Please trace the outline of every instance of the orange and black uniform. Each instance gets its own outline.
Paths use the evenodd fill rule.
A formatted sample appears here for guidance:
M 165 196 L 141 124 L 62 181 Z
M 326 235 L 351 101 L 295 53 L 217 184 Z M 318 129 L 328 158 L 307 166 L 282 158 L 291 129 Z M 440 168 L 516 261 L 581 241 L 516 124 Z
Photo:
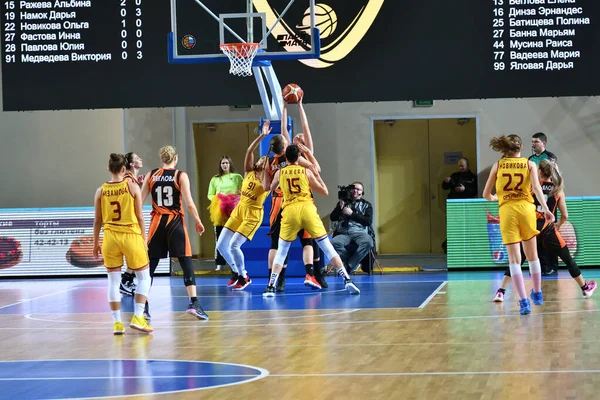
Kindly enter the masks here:
M 543 210 L 538 200 L 534 194 L 534 199 L 536 207 L 537 230 L 540 230 L 539 241 L 547 251 L 556 254 L 561 249 L 567 246 L 557 229 L 554 223 L 548 223 L 545 219 Z M 554 190 L 554 182 L 542 182 L 541 184 L 543 193 L 546 199 L 546 203 L 550 211 L 555 214 L 559 199 L 558 194 L 552 195 L 552 191 Z
M 131 172 L 127 171 L 124 176 L 125 179 L 129 179 L 134 183 L 138 184 L 138 185 L 141 189 L 142 185 L 142 183 L 138 181 L 134 175 Z
M 542 249 L 552 255 L 560 257 L 566 265 L 571 276 L 574 278 L 581 275 L 581 271 L 573 259 L 568 248 L 566 243 L 560 234 L 554 222 L 547 222 L 545 219 L 543 209 L 534 193 L 533 198 L 536 209 L 536 227 L 540 232 L 537 243 L 539 254 Z M 541 182 L 542 191 L 546 200 L 546 203 L 550 211 L 555 214 L 560 198 L 559 194 L 551 195 L 555 184 L 552 182 Z M 522 246 L 521 249 L 522 265 L 526 259 Z M 510 277 L 510 268 L 506 268 L 505 275 Z
M 269 248 L 276 250 L 278 247 L 278 242 L 280 233 L 282 214 L 283 192 L 279 186 L 276 190 L 271 192 L 272 204 L 270 212 L 270 228 L 269 235 L 271 238 L 271 247 Z M 279 170 L 287 166 L 287 162 L 285 154 L 272 157 L 268 160 L 271 166 L 270 173 L 273 175 Z M 309 234 L 304 230 L 300 230 L 298 233 L 298 238 L 300 238 L 302 247 L 310 245 L 313 247 L 314 243 Z
M 152 197 L 152 217 L 148 234 L 148 250 L 150 258 L 167 258 L 167 252 L 170 257 L 191 257 L 192 253 L 189 239 L 183 218 L 184 214 L 181 197 L 179 179 L 182 172 L 176 169 L 157 168 L 151 171 L 149 182 L 149 190 Z

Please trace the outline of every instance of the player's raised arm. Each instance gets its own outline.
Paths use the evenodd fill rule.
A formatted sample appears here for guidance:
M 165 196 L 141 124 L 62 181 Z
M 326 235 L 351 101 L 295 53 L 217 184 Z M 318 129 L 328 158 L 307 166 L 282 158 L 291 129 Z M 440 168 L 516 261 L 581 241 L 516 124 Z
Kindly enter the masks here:
M 315 190 L 318 193 L 324 196 L 328 196 L 328 189 L 326 185 L 322 179 L 321 179 L 320 175 L 313 173 L 313 171 L 309 169 L 306 170 L 307 177 L 309 181 L 311 189 Z

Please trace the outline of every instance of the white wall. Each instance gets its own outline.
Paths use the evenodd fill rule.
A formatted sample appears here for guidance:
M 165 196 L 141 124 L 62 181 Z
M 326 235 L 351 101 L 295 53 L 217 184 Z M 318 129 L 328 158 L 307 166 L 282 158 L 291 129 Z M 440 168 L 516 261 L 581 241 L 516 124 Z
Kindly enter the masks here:
M 532 134 L 539 131 L 545 132 L 549 138 L 548 149 L 556 154 L 565 179 L 568 196 L 581 196 L 600 195 L 600 177 L 597 172 L 599 165 L 597 156 L 600 152 L 600 102 L 598 98 L 573 97 L 565 98 L 508 99 L 449 101 L 437 101 L 432 108 L 413 108 L 411 102 L 358 103 L 334 104 L 306 104 L 306 108 L 315 144 L 315 153 L 323 169 L 323 177 L 333 196 L 338 184 L 347 184 L 355 180 L 361 180 L 365 185 L 368 200 L 374 201 L 372 135 L 371 118 L 432 115 L 477 115 L 479 120 L 478 168 L 480 172 L 485 170 L 500 156 L 489 147 L 489 140 L 495 135 L 515 133 L 521 135 L 525 143 L 529 143 Z M 192 121 L 257 121 L 265 114 L 261 106 L 254 106 L 250 111 L 232 111 L 227 107 L 187 108 L 188 132 Z M 330 212 L 335 202 L 333 198 L 324 199 L 320 195 L 316 200 L 322 217 Z M 299 122 L 297 109 L 293 104 L 290 108 L 290 115 Z M 487 175 L 483 172 L 480 176 L 480 187 L 482 191 Z M 531 154 L 528 149 L 524 155 Z
M 108 178 L 107 165 L 110 152 L 122 152 L 124 148 L 123 129 L 123 111 L 119 109 L 114 110 L 74 111 L 15 112 L 0 112 L 0 160 L 2 160 L 2 169 L 0 197 L 0 208 L 92 206 L 95 189 Z M 55 95 L 61 95 L 59 90 Z M 0 96 L 0 110 L 2 100 Z

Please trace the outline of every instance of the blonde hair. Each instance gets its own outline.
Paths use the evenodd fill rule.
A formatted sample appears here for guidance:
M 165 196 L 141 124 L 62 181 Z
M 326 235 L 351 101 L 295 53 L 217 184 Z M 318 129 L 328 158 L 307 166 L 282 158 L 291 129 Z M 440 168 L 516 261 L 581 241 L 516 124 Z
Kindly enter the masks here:
M 173 162 L 175 157 L 177 154 L 175 147 L 169 145 L 162 147 L 159 151 L 159 155 L 161 159 L 161 161 L 165 164 L 169 164 Z
M 512 156 L 520 152 L 522 144 L 521 138 L 517 135 L 511 134 L 512 135 L 505 136 L 495 137 L 490 140 L 490 145 L 495 151 L 503 153 L 506 156 Z
M 547 178 L 551 178 L 552 182 L 554 183 L 554 187 L 551 194 L 554 195 L 564 190 L 564 182 L 562 176 L 559 171 L 556 163 L 548 160 L 541 160 L 539 164 L 539 169 L 543 177 Z

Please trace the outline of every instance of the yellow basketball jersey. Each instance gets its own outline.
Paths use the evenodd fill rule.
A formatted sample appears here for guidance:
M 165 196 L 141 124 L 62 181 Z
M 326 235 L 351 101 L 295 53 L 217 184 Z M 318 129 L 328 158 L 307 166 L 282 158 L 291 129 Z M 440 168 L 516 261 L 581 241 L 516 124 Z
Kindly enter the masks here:
M 500 206 L 508 202 L 517 201 L 524 201 L 533 203 L 533 197 L 531 191 L 530 171 L 527 158 L 504 157 L 498 161 L 498 169 L 496 179 L 496 189 L 499 205 Z
M 312 194 L 310 187 L 309 181 L 306 174 L 306 168 L 298 165 L 288 165 L 280 170 L 279 186 L 283 193 L 283 207 L 293 203 L 308 201 L 313 201 Z
M 270 191 L 265 191 L 260 180 L 256 177 L 256 172 L 252 171 L 245 176 L 242 183 L 240 200 L 240 204 L 249 207 L 254 208 L 258 208 L 262 209 L 265 201 Z
M 130 192 L 126 178 L 122 181 L 118 182 L 107 182 L 102 185 L 101 204 L 104 226 L 104 230 L 109 230 L 117 232 L 136 233 L 141 233 L 141 229 L 138 222 L 135 212 L 135 204 L 133 195 Z

